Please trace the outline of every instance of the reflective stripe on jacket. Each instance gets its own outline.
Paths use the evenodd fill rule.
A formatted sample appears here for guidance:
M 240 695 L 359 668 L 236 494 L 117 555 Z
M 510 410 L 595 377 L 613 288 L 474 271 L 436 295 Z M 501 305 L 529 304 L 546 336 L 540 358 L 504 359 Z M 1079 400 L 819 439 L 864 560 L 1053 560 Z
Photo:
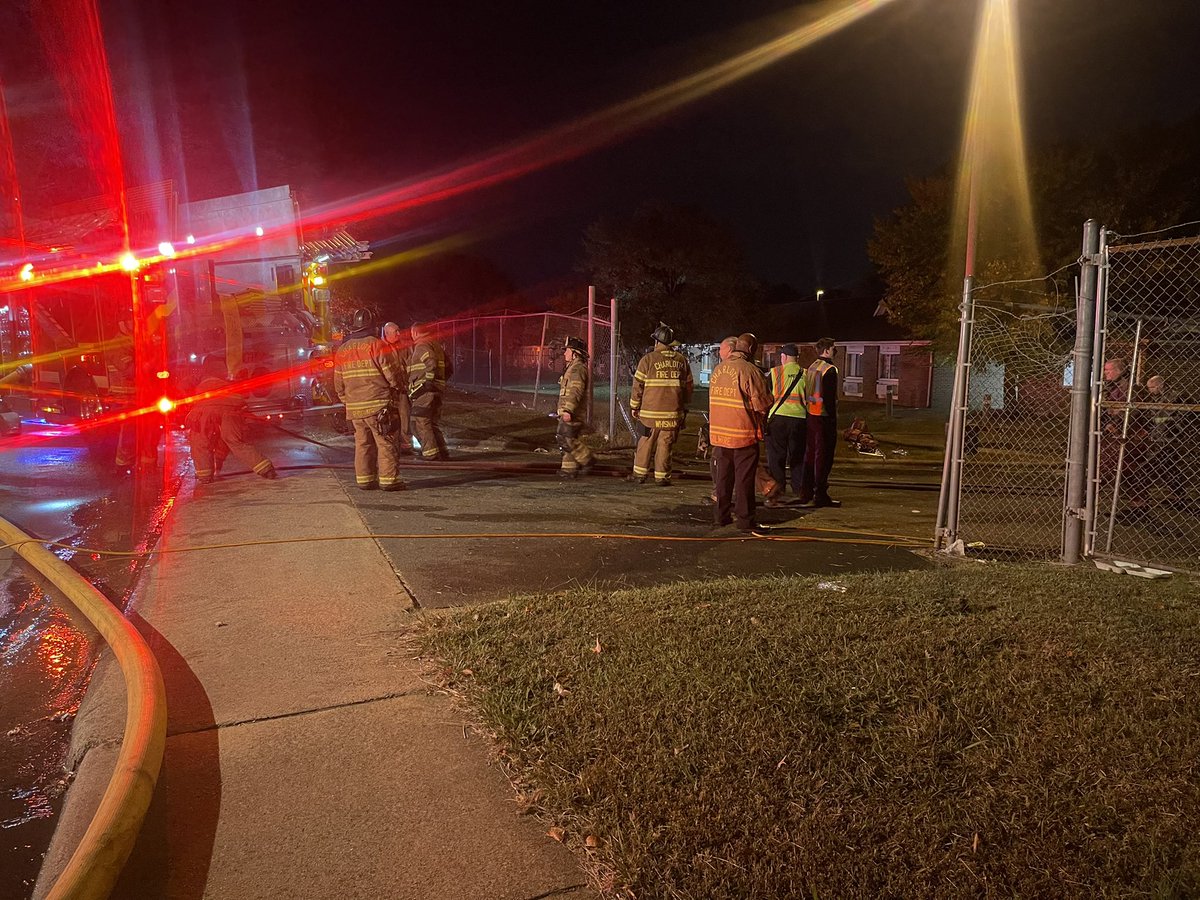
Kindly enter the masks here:
M 347 419 L 360 419 L 373 415 L 390 403 L 392 392 L 400 389 L 404 381 L 396 368 L 395 356 L 383 341 L 371 335 L 350 338 L 336 349 L 334 360 L 334 390 L 345 406 Z
M 447 378 L 451 372 L 446 359 L 445 351 L 437 340 L 425 339 L 415 343 L 408 355 L 407 378 L 409 395 L 414 396 L 423 390 L 444 391 Z
M 761 436 L 761 423 L 771 406 L 771 399 L 766 381 L 760 370 L 740 351 L 732 354 L 728 360 L 719 364 L 712 372 L 709 388 L 710 441 L 712 445 L 735 449 L 755 445 Z
M 770 379 L 773 401 L 774 415 L 801 418 L 806 417 L 805 396 L 805 378 L 798 363 L 794 362 L 774 367 L 770 373 Z M 782 404 L 780 401 L 785 391 L 797 374 L 802 374 Z
M 630 409 L 643 424 L 650 428 L 669 429 L 678 427 L 682 424 L 693 390 L 693 380 L 690 365 L 685 355 L 668 348 L 655 350 L 642 357 L 635 370 L 630 401 Z
M 809 366 L 805 376 L 806 386 L 805 396 L 808 414 L 812 416 L 821 416 L 825 414 L 825 402 L 823 396 L 823 380 L 825 373 L 832 369 L 836 371 L 835 367 L 825 359 L 819 358 Z
M 583 413 L 588 386 L 588 371 L 586 363 L 581 358 L 574 358 L 566 367 L 560 379 L 560 393 L 557 410 L 559 416 L 565 411 L 575 417 Z

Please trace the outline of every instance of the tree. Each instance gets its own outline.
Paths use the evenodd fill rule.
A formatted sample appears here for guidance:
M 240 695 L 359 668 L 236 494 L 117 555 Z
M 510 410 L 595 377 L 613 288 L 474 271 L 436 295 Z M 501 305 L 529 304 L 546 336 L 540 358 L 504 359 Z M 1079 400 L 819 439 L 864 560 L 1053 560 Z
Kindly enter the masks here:
M 628 219 L 602 219 L 588 228 L 585 238 L 583 267 L 604 297 L 617 297 L 623 332 L 631 342 L 646 339 L 661 320 L 674 327 L 683 339 L 707 340 L 745 327 L 744 323 L 756 314 L 758 292 L 746 275 L 741 247 L 727 229 L 697 208 L 653 202 L 641 205 Z
M 1200 116 L 1178 125 L 1151 129 L 1121 136 L 1105 146 L 1063 144 L 1045 148 L 1032 157 L 1029 177 L 1039 234 L 1040 268 L 1030 272 L 1029 262 L 1001 253 L 978 260 L 977 285 L 1040 275 L 1069 264 L 1079 256 L 1083 223 L 1090 217 L 1119 232 L 1137 233 L 1200 219 Z M 876 223 L 868 251 L 886 285 L 884 299 L 890 318 L 919 337 L 933 339 L 944 349 L 954 347 L 961 290 L 961 261 L 950 257 L 954 187 L 952 177 L 945 173 L 909 181 L 910 202 Z M 1067 270 L 1055 284 L 1021 286 L 1021 302 L 1032 303 L 1071 291 L 1074 272 Z

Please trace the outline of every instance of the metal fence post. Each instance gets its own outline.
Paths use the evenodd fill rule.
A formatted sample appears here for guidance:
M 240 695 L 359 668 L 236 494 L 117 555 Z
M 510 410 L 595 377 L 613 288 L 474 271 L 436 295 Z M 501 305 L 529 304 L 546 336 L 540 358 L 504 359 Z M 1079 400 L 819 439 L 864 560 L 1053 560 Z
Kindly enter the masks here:
M 617 314 L 618 316 L 617 299 L 613 296 L 610 300 L 610 349 L 609 372 L 609 442 L 610 448 L 615 442 L 617 417 L 616 415 L 617 399 L 618 325 Z
M 497 379 L 498 389 L 502 394 L 504 386 L 504 316 L 502 313 L 498 318 L 498 344 L 497 348 L 498 358 L 498 375 Z
M 1098 402 L 1103 392 L 1103 365 L 1105 350 L 1107 295 L 1107 231 L 1102 228 L 1099 236 L 1097 302 L 1094 321 L 1093 354 L 1090 376 L 1092 401 L 1089 417 L 1090 428 L 1087 461 L 1087 481 L 1085 507 L 1088 512 L 1088 520 L 1085 531 L 1085 556 L 1094 552 L 1098 506 L 1099 475 L 1098 471 L 1100 411 Z
M 549 315 L 543 313 L 543 326 L 541 332 L 541 338 L 537 351 L 535 379 L 533 403 L 533 410 L 537 409 L 540 391 L 540 381 L 542 372 L 543 360 L 543 355 L 546 343 L 547 327 Z
M 1064 530 L 1062 560 L 1067 565 L 1079 563 L 1083 542 L 1084 526 L 1087 515 L 1088 449 L 1090 429 L 1092 354 L 1099 267 L 1100 227 L 1095 218 L 1085 222 L 1082 247 L 1080 289 L 1076 314 L 1076 333 L 1073 357 L 1069 440 L 1068 445 L 1066 505 L 1064 512 Z
M 964 278 L 963 300 L 960 309 L 960 331 L 951 406 L 951 412 L 947 433 L 935 534 L 935 546 L 940 550 L 957 538 L 958 498 L 963 440 L 967 402 L 967 391 L 971 321 L 973 302 L 974 277 L 969 275 Z
M 472 384 L 478 386 L 477 367 L 477 344 L 478 322 L 478 318 L 472 318 Z
M 586 399 L 586 420 L 591 426 L 594 397 L 594 372 L 595 368 L 593 363 L 594 355 L 595 309 L 595 287 L 589 284 L 588 291 L 587 314 L 587 349 L 588 355 L 587 366 L 589 375 L 588 380 L 588 395 Z

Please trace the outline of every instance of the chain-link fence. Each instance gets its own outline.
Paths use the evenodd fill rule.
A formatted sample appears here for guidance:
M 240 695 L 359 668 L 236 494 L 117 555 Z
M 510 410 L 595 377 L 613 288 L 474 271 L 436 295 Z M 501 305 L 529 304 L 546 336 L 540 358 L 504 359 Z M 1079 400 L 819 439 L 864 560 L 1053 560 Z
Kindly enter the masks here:
M 627 413 L 633 367 L 617 340 L 615 355 L 611 321 L 597 317 L 582 316 L 548 313 L 491 315 L 445 320 L 435 323 L 436 331 L 453 365 L 452 386 L 521 404 L 534 411 L 553 413 L 557 404 L 560 377 L 564 367 L 563 350 L 568 338 L 578 338 L 587 345 L 591 336 L 592 408 L 590 419 L 593 431 L 602 435 L 610 448 L 633 447 L 634 437 Z
M 1093 491 L 1092 527 L 1088 534 L 1093 555 L 1200 571 L 1200 471 L 1195 452 L 1200 433 L 1200 236 L 1138 242 L 1112 235 L 1102 257 L 1107 265 L 1102 294 L 1102 373 L 1092 419 Z
M 1075 334 L 1075 309 L 1073 301 L 1057 308 L 1008 302 L 1001 290 L 982 288 L 976 293 L 963 435 L 957 536 L 967 544 L 982 543 L 991 551 L 1031 557 L 1054 557 L 1060 553 L 1070 408 L 1071 353 Z

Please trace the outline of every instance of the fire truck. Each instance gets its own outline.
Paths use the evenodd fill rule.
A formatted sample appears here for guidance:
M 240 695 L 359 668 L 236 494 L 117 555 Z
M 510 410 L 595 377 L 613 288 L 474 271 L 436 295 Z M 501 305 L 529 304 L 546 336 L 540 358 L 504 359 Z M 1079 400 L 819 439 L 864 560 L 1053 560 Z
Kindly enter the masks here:
M 329 347 L 329 266 L 369 258 L 369 246 L 334 228 L 304 241 L 297 198 L 288 185 L 181 204 L 170 181 L 129 191 L 126 198 L 127 238 L 118 231 L 115 211 L 95 201 L 66 209 L 28 229 L 32 260 L 21 265 L 22 291 L 8 294 L 28 327 L 27 361 L 5 381 L 28 400 L 31 413 L 51 421 L 80 424 L 108 420 L 123 411 L 158 404 L 165 413 L 199 381 L 205 361 L 218 360 L 257 410 L 298 409 L 309 401 L 313 363 Z

